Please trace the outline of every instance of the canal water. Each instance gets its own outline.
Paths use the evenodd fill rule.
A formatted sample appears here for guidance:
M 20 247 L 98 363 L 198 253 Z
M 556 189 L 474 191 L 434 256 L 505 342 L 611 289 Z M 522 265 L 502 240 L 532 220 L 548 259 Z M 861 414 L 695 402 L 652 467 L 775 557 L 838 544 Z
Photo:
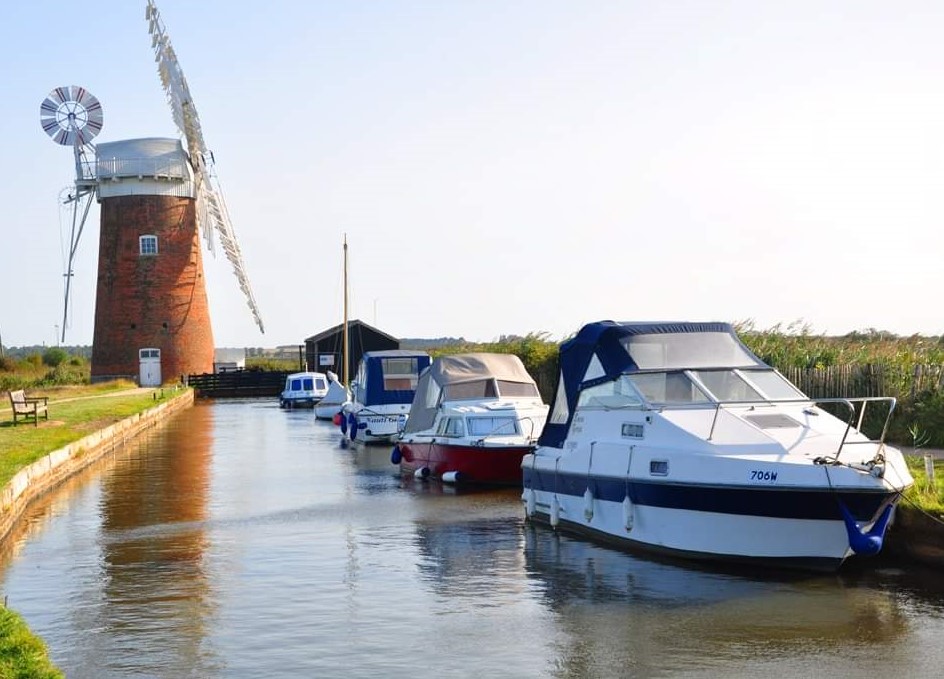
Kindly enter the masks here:
M 281 411 L 273 401 L 200 401 L 47 497 L 35 507 L 0 559 L 0 583 L 4 597 L 48 643 L 52 659 L 70 677 L 459 677 L 840 676 L 844 677 L 939 676 L 944 662 L 944 576 L 880 563 L 834 575 L 775 576 L 761 573 L 719 572 L 641 558 L 526 525 L 518 491 L 460 492 L 438 484 L 399 478 L 389 460 L 389 447 L 343 448 L 336 428 L 304 411 Z

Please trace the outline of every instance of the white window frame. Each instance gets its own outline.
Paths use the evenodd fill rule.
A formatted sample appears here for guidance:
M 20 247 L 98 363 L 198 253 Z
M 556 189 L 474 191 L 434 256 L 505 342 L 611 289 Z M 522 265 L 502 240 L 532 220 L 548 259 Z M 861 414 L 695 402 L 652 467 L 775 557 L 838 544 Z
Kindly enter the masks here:
M 157 235 L 147 234 L 139 236 L 139 252 L 140 256 L 156 256 L 159 252 Z M 153 244 L 153 251 L 151 251 L 150 244 Z

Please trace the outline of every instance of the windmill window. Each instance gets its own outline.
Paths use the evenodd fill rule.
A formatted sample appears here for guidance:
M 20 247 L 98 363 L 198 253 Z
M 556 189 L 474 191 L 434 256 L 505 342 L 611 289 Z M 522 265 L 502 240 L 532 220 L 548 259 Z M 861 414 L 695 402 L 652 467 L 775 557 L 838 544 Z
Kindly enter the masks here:
M 140 255 L 143 256 L 154 256 L 158 254 L 158 249 L 157 236 L 153 235 L 143 235 L 139 237 Z

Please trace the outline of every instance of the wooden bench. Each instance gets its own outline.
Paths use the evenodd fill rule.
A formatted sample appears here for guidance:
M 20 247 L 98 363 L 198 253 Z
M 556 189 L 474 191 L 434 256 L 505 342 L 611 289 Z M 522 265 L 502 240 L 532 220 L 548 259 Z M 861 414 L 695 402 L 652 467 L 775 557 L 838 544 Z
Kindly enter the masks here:
M 20 418 L 28 420 L 32 418 L 34 422 L 34 426 L 38 426 L 38 419 L 39 415 L 43 415 L 44 419 L 48 420 L 48 397 L 26 397 L 24 390 L 17 390 L 9 392 L 14 421 L 15 426 Z

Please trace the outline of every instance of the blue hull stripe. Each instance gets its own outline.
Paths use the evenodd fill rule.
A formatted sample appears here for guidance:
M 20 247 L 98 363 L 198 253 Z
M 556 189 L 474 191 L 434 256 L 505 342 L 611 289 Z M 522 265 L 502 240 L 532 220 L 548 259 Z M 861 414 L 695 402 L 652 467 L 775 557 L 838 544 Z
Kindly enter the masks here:
M 836 498 L 841 499 L 858 522 L 872 521 L 885 506 L 897 498 L 898 493 L 882 490 L 853 492 L 824 489 L 786 488 L 774 486 L 751 487 L 735 486 L 706 486 L 634 479 L 628 481 L 605 477 L 558 473 L 524 467 L 523 472 L 523 488 L 571 496 L 582 497 L 588 486 L 596 499 L 622 503 L 628 492 L 631 501 L 637 505 L 697 511 L 791 519 L 843 520 Z

